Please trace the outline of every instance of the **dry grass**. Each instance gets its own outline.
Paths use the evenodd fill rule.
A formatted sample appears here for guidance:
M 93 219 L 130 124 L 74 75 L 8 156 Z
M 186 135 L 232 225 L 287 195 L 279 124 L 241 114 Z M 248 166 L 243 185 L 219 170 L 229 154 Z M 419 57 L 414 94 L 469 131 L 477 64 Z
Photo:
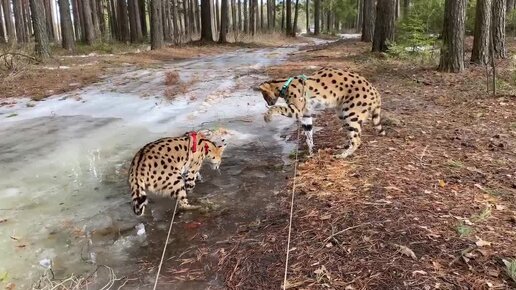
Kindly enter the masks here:
M 89 275 L 79 276 L 73 274 L 63 279 L 58 279 L 54 278 L 52 272 L 50 271 L 44 274 L 38 281 L 33 284 L 32 289 L 35 290 L 61 290 L 84 289 L 92 288 L 101 290 L 116 289 L 121 289 L 132 280 L 125 277 L 117 277 L 113 269 L 110 267 L 104 265 L 99 267 L 91 273 Z M 101 283 L 97 280 L 101 277 L 106 276 L 106 281 Z

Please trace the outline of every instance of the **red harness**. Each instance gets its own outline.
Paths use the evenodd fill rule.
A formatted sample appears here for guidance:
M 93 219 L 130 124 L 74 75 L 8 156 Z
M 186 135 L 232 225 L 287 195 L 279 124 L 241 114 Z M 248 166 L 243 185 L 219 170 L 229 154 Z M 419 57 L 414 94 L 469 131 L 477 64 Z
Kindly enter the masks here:
M 192 139 L 192 151 L 194 154 L 197 150 L 197 135 L 198 133 L 194 131 L 187 133 Z M 205 154 L 208 154 L 209 150 L 209 146 L 207 142 L 205 142 L 204 147 L 205 150 Z

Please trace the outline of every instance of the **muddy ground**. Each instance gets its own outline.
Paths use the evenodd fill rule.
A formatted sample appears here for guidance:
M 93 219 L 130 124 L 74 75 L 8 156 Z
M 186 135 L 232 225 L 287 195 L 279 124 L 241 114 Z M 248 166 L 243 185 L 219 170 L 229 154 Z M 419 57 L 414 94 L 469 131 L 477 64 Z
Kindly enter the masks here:
M 369 53 L 369 45 L 353 41 L 341 41 L 333 44 L 309 48 L 292 56 L 289 63 L 268 69 L 268 75 L 282 77 L 303 73 L 307 74 L 316 67 L 327 66 L 353 70 L 365 76 L 379 89 L 383 98 L 383 122 L 388 136 L 378 138 L 367 124 L 362 145 L 351 158 L 336 161 L 331 155 L 339 152 L 345 141 L 339 120 L 331 113 L 325 113 L 316 120 L 317 131 L 314 138 L 318 152 L 313 158 L 301 160 L 297 181 L 288 281 L 291 289 L 516 289 L 516 282 L 505 264 L 516 259 L 516 98 L 513 88 L 514 65 L 512 58 L 498 61 L 497 96 L 486 93 L 485 67 L 469 66 L 463 74 L 438 73 L 434 62 L 414 59 L 403 60 Z M 278 210 L 265 212 L 258 227 L 234 234 L 234 243 L 219 250 L 225 252 L 220 261 L 226 287 L 230 289 L 278 289 L 283 282 L 290 201 L 291 184 L 280 193 Z M 513 52 L 516 43 L 512 40 L 510 47 Z

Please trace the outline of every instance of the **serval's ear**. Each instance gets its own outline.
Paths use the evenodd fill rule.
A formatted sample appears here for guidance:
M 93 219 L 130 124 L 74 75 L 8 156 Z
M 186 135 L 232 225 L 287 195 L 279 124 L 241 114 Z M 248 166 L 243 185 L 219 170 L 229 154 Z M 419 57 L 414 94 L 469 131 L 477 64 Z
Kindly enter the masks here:
M 210 139 L 212 138 L 214 134 L 212 130 L 208 129 L 201 129 L 203 130 L 199 130 L 198 133 L 199 134 L 201 138 L 206 139 Z
M 265 82 L 261 84 L 260 84 L 258 88 L 261 92 L 266 92 L 274 94 L 274 91 L 272 87 L 269 82 Z

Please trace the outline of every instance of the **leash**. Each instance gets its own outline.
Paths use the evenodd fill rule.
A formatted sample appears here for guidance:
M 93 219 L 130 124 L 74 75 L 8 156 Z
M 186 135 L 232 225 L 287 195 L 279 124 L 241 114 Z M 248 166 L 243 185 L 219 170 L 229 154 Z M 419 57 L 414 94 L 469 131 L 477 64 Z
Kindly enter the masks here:
M 163 249 L 161 258 L 156 276 L 154 285 L 153 290 L 156 290 L 160 272 L 164 260 L 166 249 L 167 246 L 169 241 L 172 228 L 176 213 L 179 199 L 176 195 L 176 201 L 172 218 L 170 223 L 168 232 L 165 244 Z
M 156 276 L 154 285 L 153 290 L 156 290 L 159 278 L 166 251 L 166 249 L 170 239 L 171 229 L 172 231 L 173 224 L 177 210 L 177 208 L 179 200 L 179 196 L 176 196 L 176 201 L 171 221 L 169 227 L 167 236 L 166 241 L 164 245 L 161 258 Z M 189 133 L 187 133 L 188 139 L 188 143 L 187 158 L 187 162 L 189 162 L 190 156 L 190 151 L 191 139 L 196 138 L 196 134 L 195 133 L 195 137 Z M 196 146 L 197 145 L 195 140 L 194 142 Z
M 296 187 L 297 167 L 299 162 L 298 158 L 299 146 L 300 128 L 300 124 L 298 120 L 297 132 L 297 136 L 295 156 L 294 171 L 293 183 L 291 197 L 290 215 L 289 222 L 288 237 L 287 241 L 286 258 L 284 272 L 283 290 L 287 289 L 288 265 L 289 259 L 290 247 L 292 228 L 293 215 L 294 209 L 295 191 Z M 303 79 L 302 96 L 305 93 L 306 77 L 303 75 L 299 76 Z M 290 84 L 290 82 L 287 83 Z

